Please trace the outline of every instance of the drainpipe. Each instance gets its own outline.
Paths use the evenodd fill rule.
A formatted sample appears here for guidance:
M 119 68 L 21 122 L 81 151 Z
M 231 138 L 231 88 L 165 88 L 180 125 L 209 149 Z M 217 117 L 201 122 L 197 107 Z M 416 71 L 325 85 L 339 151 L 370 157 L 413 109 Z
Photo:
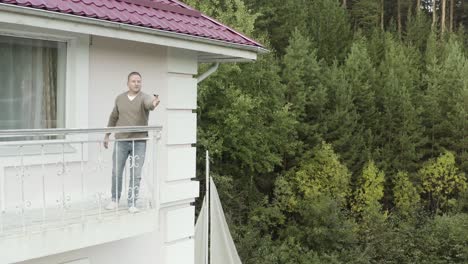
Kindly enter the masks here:
M 197 80 L 197 84 L 201 82 L 207 78 L 212 74 L 217 71 L 217 70 L 219 66 L 219 62 L 217 62 L 217 63 L 205 72 L 198 77 Z

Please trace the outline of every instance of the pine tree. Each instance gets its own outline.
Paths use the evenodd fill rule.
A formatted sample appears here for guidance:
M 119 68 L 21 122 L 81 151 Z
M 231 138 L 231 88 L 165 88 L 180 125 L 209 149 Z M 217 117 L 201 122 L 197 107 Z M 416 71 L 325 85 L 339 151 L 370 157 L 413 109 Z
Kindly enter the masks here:
M 437 47 L 434 41 L 434 37 L 431 37 L 428 47 L 428 51 L 426 55 L 427 67 L 425 79 L 427 83 L 427 91 L 425 97 L 425 105 L 424 122 L 427 129 L 427 136 L 430 141 L 429 151 L 431 157 L 435 157 L 445 149 L 455 152 L 461 158 L 466 151 L 467 147 L 467 119 L 468 107 L 465 100 L 468 90 L 467 86 L 468 82 L 467 72 L 468 65 L 467 60 L 458 41 L 452 37 L 444 48 L 439 48 L 442 52 L 434 51 Z M 467 162 L 463 160 L 459 160 L 462 169 L 467 172 Z
M 375 98 L 375 86 L 376 71 L 367 50 L 365 38 L 358 38 L 353 44 L 344 65 L 344 71 L 346 82 L 352 93 L 352 103 L 358 116 L 356 132 L 361 135 L 363 146 L 356 145 L 361 142 L 356 142 L 354 151 L 360 153 L 357 159 L 352 165 L 348 164 L 349 168 L 355 173 L 360 170 L 366 161 L 370 159 L 373 151 L 375 132 L 378 125 L 379 116 L 377 112 Z
M 374 29 L 367 42 L 366 43 L 367 50 L 373 66 L 375 67 L 373 68 L 378 68 L 384 59 L 385 53 L 385 42 L 386 44 L 385 35 L 387 34 L 379 29 Z M 378 78 L 378 72 L 376 72 L 375 77 Z
M 316 146 L 322 139 L 323 132 L 320 124 L 323 123 L 324 114 L 319 114 L 325 110 L 326 96 L 321 84 L 323 77 L 321 63 L 317 61 L 315 48 L 313 50 L 310 40 L 306 38 L 296 29 L 291 38 L 290 43 L 283 58 L 282 82 L 284 83 L 286 89 L 285 93 L 290 112 L 293 114 L 297 122 L 296 130 L 302 143 L 308 148 Z M 297 155 L 303 150 L 298 149 Z
M 352 32 L 351 32 L 346 11 L 342 8 L 340 6 L 339 2 L 327 0 L 317 0 L 315 1 L 308 2 L 309 10 L 308 14 L 306 18 L 307 24 L 307 28 L 312 41 L 318 52 L 317 55 L 319 59 L 323 59 L 331 65 L 335 59 L 340 61 L 344 60 L 345 57 L 352 39 Z
M 324 125 L 327 129 L 324 134 L 324 138 L 327 142 L 331 143 L 333 147 L 340 156 L 344 164 L 354 172 L 360 169 L 362 159 L 365 155 L 364 150 L 363 128 L 358 124 L 359 117 L 353 102 L 353 92 L 347 81 L 343 70 L 334 64 L 328 71 L 324 82 L 327 88 L 329 100 L 329 104 Z
M 419 11 L 413 16 L 411 12 L 408 16 L 408 19 L 406 27 L 405 40 L 411 45 L 418 49 L 422 53 L 424 54 L 428 38 L 431 32 L 430 29 L 430 21 L 425 13 Z
M 376 152 L 378 163 L 386 172 L 391 174 L 395 173 L 399 170 L 403 170 L 413 172 L 417 170 L 421 156 L 419 151 L 425 141 L 423 134 L 423 129 L 420 116 L 421 110 L 414 102 L 418 97 L 418 90 L 416 85 L 416 81 L 419 75 L 416 63 L 411 56 L 413 50 L 407 49 L 387 35 L 386 44 L 386 52 L 384 60 L 380 67 L 381 77 L 380 89 L 376 94 L 379 109 L 381 117 L 379 126 L 377 147 L 380 151 Z
M 353 4 L 351 12 L 354 22 L 355 26 L 363 29 L 368 32 L 372 32 L 373 28 L 380 28 L 381 18 L 382 2 L 373 0 L 358 0 Z
M 256 25 L 258 30 L 265 32 L 270 36 L 272 45 L 281 58 L 285 53 L 285 49 L 292 34 L 296 28 L 305 35 L 309 37 L 317 51 L 317 58 L 324 59 L 330 64 L 336 59 L 342 61 L 346 55 L 350 43 L 352 39 L 352 35 L 346 11 L 338 1 L 322 0 L 311 1 L 303 0 L 291 0 L 287 1 L 275 0 L 247 0 L 247 5 L 253 9 L 257 13 L 261 14 L 256 21 Z
M 449 0 L 450 2 L 450 11 L 449 18 L 450 16 L 449 23 L 449 32 L 453 32 L 454 30 L 454 24 L 455 8 L 455 0 Z
M 320 75 L 320 66 L 317 61 L 316 56 L 316 52 L 312 47 L 310 40 L 306 38 L 296 29 L 291 38 L 289 45 L 286 49 L 286 53 L 283 59 L 283 64 L 282 79 L 286 87 L 286 100 L 290 105 L 290 109 L 301 123 L 305 117 L 305 109 L 307 102 L 307 95 L 319 81 Z
M 256 13 L 260 14 L 255 23 L 256 31 L 261 32 L 268 35 L 273 48 L 281 58 L 285 54 L 285 50 L 294 31 L 296 29 L 303 33 L 307 32 L 306 36 L 310 37 L 307 30 L 307 18 L 309 15 L 309 6 L 307 0 L 291 0 L 287 1 L 277 0 L 245 0 L 246 4 Z
M 443 36 L 446 30 L 446 9 L 447 0 L 440 0 L 441 2 L 441 29 L 440 31 Z

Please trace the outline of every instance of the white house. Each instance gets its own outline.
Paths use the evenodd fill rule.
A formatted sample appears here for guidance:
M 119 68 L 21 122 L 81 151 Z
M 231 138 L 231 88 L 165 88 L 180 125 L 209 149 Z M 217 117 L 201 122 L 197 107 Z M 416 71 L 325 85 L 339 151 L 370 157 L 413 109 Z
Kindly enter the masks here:
M 187 264 L 194 263 L 194 208 L 192 204 L 199 195 L 199 185 L 195 179 L 196 112 L 197 83 L 216 69 L 212 68 L 207 74 L 197 72 L 199 63 L 215 63 L 252 61 L 265 50 L 260 44 L 176 0 L 0 0 L 0 264 L 9 263 L 139 264 L 148 263 Z M 138 213 L 130 214 L 122 204 L 118 209 L 109 211 L 104 208 L 110 197 L 112 160 L 112 149 L 102 148 L 103 135 L 107 132 L 135 131 L 142 129 L 149 132 Z M 116 96 L 125 91 L 127 74 L 132 71 L 141 72 L 143 79 L 143 92 L 159 95 L 162 104 L 150 115 L 149 127 L 127 127 L 105 128 Z M 133 168 L 127 164 L 125 176 Z

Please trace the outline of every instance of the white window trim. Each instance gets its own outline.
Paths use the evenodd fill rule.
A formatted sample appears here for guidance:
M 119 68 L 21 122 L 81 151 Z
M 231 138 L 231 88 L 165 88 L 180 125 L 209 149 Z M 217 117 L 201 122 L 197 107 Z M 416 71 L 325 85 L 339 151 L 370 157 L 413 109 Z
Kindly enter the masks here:
M 82 35 L 63 32 L 51 32 L 43 33 L 45 30 L 31 28 L 30 30 L 24 29 L 18 30 L 14 25 L 10 26 L 0 23 L 0 34 L 2 35 L 54 41 L 66 42 L 67 44 L 65 83 L 65 128 L 84 128 L 88 127 L 88 97 L 89 75 L 89 46 L 90 40 L 89 35 Z M 52 164 L 57 162 L 62 157 L 62 153 L 55 153 L 43 155 L 32 155 L 24 156 L 23 161 L 23 165 L 31 165 Z M 16 156 L 6 157 L 5 156 L 0 159 L 0 194 L 5 194 L 2 190 L 5 185 L 5 170 L 7 167 L 18 166 L 21 160 Z M 73 162 L 80 161 L 82 157 L 80 151 L 70 151 L 64 154 L 67 162 Z M 77 140 L 88 140 L 88 135 L 78 135 L 74 136 L 67 136 L 66 139 Z M 86 143 L 84 149 L 84 161 L 88 159 L 88 149 Z M 0 196 L 0 209 L 4 209 L 4 197 Z M 38 153 L 40 153 L 40 147 L 38 146 Z

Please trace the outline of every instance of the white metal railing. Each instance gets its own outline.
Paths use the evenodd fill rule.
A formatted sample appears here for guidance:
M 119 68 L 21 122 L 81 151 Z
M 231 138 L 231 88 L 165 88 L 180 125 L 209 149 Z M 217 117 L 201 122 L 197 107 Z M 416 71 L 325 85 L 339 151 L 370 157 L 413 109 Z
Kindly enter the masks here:
M 55 228 L 64 228 L 71 225 L 82 224 L 92 221 L 102 221 L 128 214 L 128 207 L 136 206 L 129 213 L 140 212 L 159 208 L 159 203 L 157 199 L 156 148 L 161 135 L 162 126 L 145 126 L 143 127 L 124 127 L 81 129 L 40 129 L 18 130 L 0 130 L 0 238 L 39 232 Z M 148 136 L 138 138 L 109 140 L 109 149 L 103 148 L 104 133 L 133 133 L 145 132 Z M 12 138 L 26 138 L 36 138 L 35 140 L 11 141 Z M 118 179 L 120 167 L 122 172 L 122 184 Z M 113 196 L 117 206 L 109 206 Z M 44 137 L 55 137 L 55 139 L 44 139 Z

